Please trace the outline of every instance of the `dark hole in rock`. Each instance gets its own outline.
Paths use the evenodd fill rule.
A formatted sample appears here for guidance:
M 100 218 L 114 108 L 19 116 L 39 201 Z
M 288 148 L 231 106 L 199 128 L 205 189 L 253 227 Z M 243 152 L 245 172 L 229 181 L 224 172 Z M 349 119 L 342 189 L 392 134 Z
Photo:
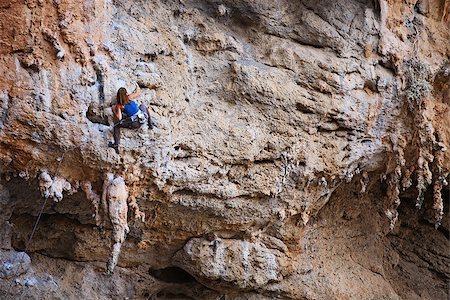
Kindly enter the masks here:
M 375 80 L 366 80 L 364 84 L 364 88 L 376 93 L 377 92 L 378 92 L 377 84 Z
M 194 299 L 184 294 L 180 293 L 173 292 L 175 293 L 164 291 L 162 291 L 157 294 L 157 299 Z
M 314 114 L 314 111 L 309 107 L 302 103 L 296 103 L 296 110 L 306 114 Z
M 152 53 L 145 53 L 143 57 L 143 61 L 147 62 L 151 61 L 152 62 L 156 60 L 157 56 L 158 55 L 154 52 L 150 52 Z
M 86 114 L 87 119 L 89 119 L 92 123 L 96 123 L 106 125 L 108 126 L 109 124 L 107 116 L 104 114 L 102 109 L 95 103 L 91 103 L 89 106 L 87 111 Z
M 171 283 L 188 283 L 196 281 L 194 277 L 184 270 L 180 268 L 176 267 L 169 267 L 167 268 L 155 270 L 153 269 L 149 269 L 148 273 L 152 276 L 156 278 L 161 281 Z
M 449 203 L 450 197 L 450 189 L 447 185 L 447 188 L 444 188 L 441 192 L 441 196 L 444 204 L 444 208 L 443 210 L 444 214 L 447 214 L 449 212 L 450 206 L 449 208 L 450 201 Z

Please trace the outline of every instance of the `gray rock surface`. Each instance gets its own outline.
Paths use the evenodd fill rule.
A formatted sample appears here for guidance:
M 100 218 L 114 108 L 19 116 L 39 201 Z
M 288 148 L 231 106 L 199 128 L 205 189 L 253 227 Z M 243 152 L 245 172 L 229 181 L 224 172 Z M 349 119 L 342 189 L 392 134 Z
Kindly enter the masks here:
M 24 271 L 17 284 L 11 279 L 0 279 L 0 298 L 108 299 L 112 298 L 157 299 L 188 297 L 198 299 L 448 299 L 449 197 L 450 142 L 448 5 L 440 0 L 402 1 L 219 0 L 119 1 L 54 1 L 28 0 L 0 3 L 0 248 L 23 251 L 45 198 L 49 199 L 29 249 L 34 270 Z M 122 177 L 128 190 L 128 237 L 122 244 L 117 266 L 111 278 L 102 275 L 114 240 L 113 225 L 106 222 L 109 212 L 99 205 L 106 173 Z M 142 90 L 137 102 L 147 105 L 158 128 L 123 129 L 119 155 L 106 145 L 112 140 L 112 103 L 120 86 L 132 93 L 137 83 Z
M 7 279 L 12 277 L 16 277 L 23 274 L 27 272 L 30 267 L 31 261 L 30 257 L 26 253 L 22 252 L 10 251 L 0 251 L 0 259 L 1 263 L 0 270 L 0 279 Z

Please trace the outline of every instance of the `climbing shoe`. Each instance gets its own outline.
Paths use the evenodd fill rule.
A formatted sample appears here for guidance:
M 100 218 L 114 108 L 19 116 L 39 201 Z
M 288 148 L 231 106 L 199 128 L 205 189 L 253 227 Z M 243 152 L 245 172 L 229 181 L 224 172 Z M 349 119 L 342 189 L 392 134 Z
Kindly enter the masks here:
M 110 147 L 114 149 L 117 155 L 118 154 L 119 154 L 118 144 L 112 143 L 114 142 L 109 142 L 108 145 L 108 147 Z

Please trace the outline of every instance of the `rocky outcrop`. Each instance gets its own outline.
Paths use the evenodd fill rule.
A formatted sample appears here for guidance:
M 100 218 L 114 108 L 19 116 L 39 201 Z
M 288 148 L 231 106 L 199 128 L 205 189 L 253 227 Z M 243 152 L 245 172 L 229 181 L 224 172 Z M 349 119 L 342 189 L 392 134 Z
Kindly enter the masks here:
M 20 275 L 26 273 L 30 267 L 31 262 L 30 258 L 27 254 L 23 252 L 7 251 L 2 251 L 0 258 L 1 258 L 2 263 L 0 271 L 0 279 L 6 279 Z
M 111 298 L 156 299 L 189 297 L 196 299 L 442 299 L 448 298 L 449 196 L 450 84 L 448 2 L 440 0 L 400 1 L 252 1 L 242 0 L 174 1 L 46 1 L 33 0 L 24 2 L 8 1 L 0 5 L 0 236 L 2 254 L 26 250 L 31 258 L 31 267 L 0 279 L 0 298 Z M 148 106 L 157 128 L 123 129 L 119 155 L 106 145 L 112 140 L 112 114 L 110 106 L 120 86 L 133 90 L 136 83 L 143 91 L 137 101 Z M 108 277 L 103 274 L 109 257 L 114 274 Z M 119 198 L 110 188 L 112 184 L 122 191 Z M 30 241 L 36 219 L 40 223 Z
M 264 244 L 254 243 L 244 240 L 236 240 L 230 239 L 224 240 L 217 238 L 211 241 L 204 239 L 193 238 L 189 241 L 179 253 L 174 257 L 174 261 L 184 269 L 200 278 L 204 278 L 213 282 L 216 281 L 223 284 L 232 283 L 230 286 L 241 289 L 262 289 L 266 288 L 269 282 L 279 282 L 282 278 L 282 272 L 287 272 L 288 262 L 289 258 L 281 251 L 277 249 L 268 249 Z M 285 246 L 279 241 L 279 245 Z M 279 265 L 284 263 L 284 267 Z
M 118 262 L 122 244 L 130 231 L 127 220 L 128 208 L 127 199 L 128 201 L 128 192 L 123 178 L 119 176 L 117 177 L 110 173 L 108 173 L 104 182 L 102 198 L 102 204 L 103 210 L 109 217 L 112 227 L 113 245 L 111 254 L 107 264 L 107 273 L 112 273 Z

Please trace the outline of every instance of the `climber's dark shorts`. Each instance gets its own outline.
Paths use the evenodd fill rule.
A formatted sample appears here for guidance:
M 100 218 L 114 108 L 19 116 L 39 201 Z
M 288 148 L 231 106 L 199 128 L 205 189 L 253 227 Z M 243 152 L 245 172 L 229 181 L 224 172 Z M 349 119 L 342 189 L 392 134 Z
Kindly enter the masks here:
M 114 139 L 114 143 L 119 146 L 120 138 L 120 128 L 135 129 L 136 129 L 140 128 L 142 124 L 140 123 L 138 119 L 134 121 L 133 121 L 128 117 L 124 117 L 120 123 L 114 126 L 113 135 Z M 140 104 L 139 108 L 145 116 L 146 120 L 150 120 L 150 118 L 149 113 L 147 108 L 144 104 Z

